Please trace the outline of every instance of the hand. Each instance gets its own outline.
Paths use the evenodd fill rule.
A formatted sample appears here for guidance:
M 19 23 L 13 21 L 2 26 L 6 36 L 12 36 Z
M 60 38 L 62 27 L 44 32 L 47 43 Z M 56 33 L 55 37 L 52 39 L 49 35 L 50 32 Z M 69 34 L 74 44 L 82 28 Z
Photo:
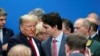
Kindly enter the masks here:
M 7 43 L 3 45 L 2 44 L 2 49 L 3 51 L 7 51 L 7 49 L 8 43 Z

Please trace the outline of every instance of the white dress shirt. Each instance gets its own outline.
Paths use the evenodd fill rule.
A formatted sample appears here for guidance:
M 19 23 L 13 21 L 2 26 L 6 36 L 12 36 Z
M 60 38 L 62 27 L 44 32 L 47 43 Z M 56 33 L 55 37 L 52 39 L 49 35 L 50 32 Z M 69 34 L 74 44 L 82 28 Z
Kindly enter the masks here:
M 0 38 L 1 44 L 3 41 L 3 31 L 4 30 L 0 29 Z
M 54 39 L 58 41 L 56 42 L 57 44 L 57 56 L 58 56 L 61 43 L 62 38 L 63 36 L 63 32 L 61 30 L 61 32 L 57 37 L 52 39 L 53 42 Z M 51 46 L 52 48 L 52 44 L 51 42 Z

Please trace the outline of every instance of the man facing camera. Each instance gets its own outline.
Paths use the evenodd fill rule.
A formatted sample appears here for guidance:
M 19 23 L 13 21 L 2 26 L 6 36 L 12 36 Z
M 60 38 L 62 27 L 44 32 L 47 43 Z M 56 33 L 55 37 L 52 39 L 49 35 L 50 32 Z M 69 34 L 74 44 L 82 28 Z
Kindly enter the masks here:
M 53 12 L 43 15 L 42 22 L 43 22 L 44 32 L 50 36 L 47 40 L 43 41 L 42 46 L 44 51 L 46 55 L 47 56 L 65 56 L 65 47 L 66 39 L 66 35 L 63 33 L 62 28 L 62 20 L 60 16 L 57 12 Z
M 14 35 L 13 31 L 12 30 L 5 27 L 6 22 L 6 18 L 7 14 L 5 10 L 2 8 L 0 8 L 0 40 L 2 45 L 2 49 L 3 53 L 2 51 L 3 55 L 4 56 L 6 56 L 6 53 L 9 39 Z
M 22 44 L 27 46 L 31 49 L 32 53 L 32 56 L 44 56 L 43 53 L 42 48 L 41 50 L 41 45 L 40 41 L 35 38 L 36 29 L 37 19 L 38 19 L 37 16 L 33 15 L 23 15 L 22 17 L 21 15 L 20 22 L 20 33 L 12 37 L 8 43 L 8 51 L 14 46 L 18 44 Z

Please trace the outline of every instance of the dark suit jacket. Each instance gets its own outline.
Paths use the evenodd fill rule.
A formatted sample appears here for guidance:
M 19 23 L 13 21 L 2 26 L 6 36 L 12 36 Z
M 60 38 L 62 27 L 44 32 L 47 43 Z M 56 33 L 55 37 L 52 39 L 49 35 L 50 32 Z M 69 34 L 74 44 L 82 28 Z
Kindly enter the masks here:
M 14 35 L 14 33 L 11 29 L 5 28 L 3 28 L 3 41 L 2 45 L 3 45 L 7 43 L 8 43 L 9 39 Z M 3 51 L 3 56 L 6 56 L 6 51 Z
M 19 34 L 12 37 L 8 43 L 8 49 L 7 47 L 8 51 L 14 46 L 18 44 L 23 44 L 31 48 L 32 54 L 32 56 L 34 56 L 34 54 L 32 50 L 32 48 L 28 41 L 27 37 L 21 33 L 19 33 Z M 40 53 L 40 56 L 44 56 L 41 46 L 41 45 L 40 41 L 35 38 L 33 38 L 36 43 Z
M 95 40 L 100 42 L 100 31 L 98 31 L 98 35 L 97 33 L 93 38 Z
M 42 47 L 46 56 L 52 56 L 51 47 L 52 37 L 49 37 L 47 40 L 42 42 Z M 58 56 L 66 56 L 65 51 L 66 38 L 66 35 L 64 33 L 62 38 L 60 47 Z

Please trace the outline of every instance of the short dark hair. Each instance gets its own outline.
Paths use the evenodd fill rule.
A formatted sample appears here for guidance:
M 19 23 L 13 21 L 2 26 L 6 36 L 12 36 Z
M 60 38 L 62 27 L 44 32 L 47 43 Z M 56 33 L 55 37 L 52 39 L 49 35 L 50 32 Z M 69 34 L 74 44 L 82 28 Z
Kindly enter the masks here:
M 50 25 L 51 27 L 55 27 L 57 24 L 57 28 L 60 30 L 62 30 L 62 20 L 58 12 L 53 12 L 43 15 L 42 19 L 43 23 Z
M 91 22 L 89 23 L 91 23 L 91 27 L 93 27 L 93 31 L 97 31 L 98 27 L 98 24 Z
M 80 34 L 76 33 L 73 33 L 69 35 L 68 36 L 66 40 L 67 45 L 69 46 L 71 50 L 85 50 L 87 40 L 86 37 Z
M 69 29 L 70 28 L 71 29 L 71 33 L 75 32 L 74 31 L 74 28 L 72 22 L 70 20 L 63 18 L 62 21 L 64 24 L 65 29 Z

